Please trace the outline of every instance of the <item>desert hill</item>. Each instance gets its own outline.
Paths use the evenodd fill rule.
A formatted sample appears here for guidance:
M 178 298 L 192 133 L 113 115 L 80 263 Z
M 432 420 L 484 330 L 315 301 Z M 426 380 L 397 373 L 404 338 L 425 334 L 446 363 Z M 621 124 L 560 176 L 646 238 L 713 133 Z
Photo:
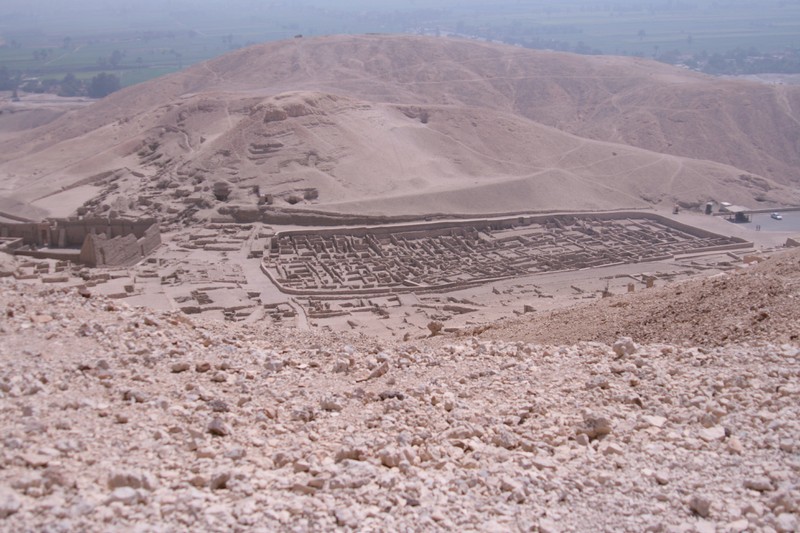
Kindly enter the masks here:
M 719 80 L 649 61 L 615 57 L 587 57 L 460 40 L 399 36 L 358 36 L 294 40 L 251 47 L 109 96 L 87 108 L 69 112 L 49 123 L 0 141 L 0 211 L 33 217 L 71 212 L 90 196 L 104 193 L 87 207 L 134 214 L 178 212 L 187 208 L 216 210 L 212 184 L 222 181 L 231 186 L 230 202 L 254 206 L 258 193 L 274 195 L 276 202 L 341 212 L 406 213 L 412 205 L 416 212 L 498 213 L 518 210 L 599 209 L 679 203 L 691 208 L 711 199 L 745 203 L 797 203 L 798 123 L 794 111 L 800 103 L 799 89 Z M 144 196 L 161 199 L 138 204 L 130 199 Z

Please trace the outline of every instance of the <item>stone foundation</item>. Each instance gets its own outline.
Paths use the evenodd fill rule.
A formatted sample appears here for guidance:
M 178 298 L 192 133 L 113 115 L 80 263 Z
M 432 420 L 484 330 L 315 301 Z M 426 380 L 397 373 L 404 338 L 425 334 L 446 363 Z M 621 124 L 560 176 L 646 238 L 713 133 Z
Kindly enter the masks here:
M 261 268 L 284 293 L 299 295 L 359 295 L 408 292 L 451 291 L 499 280 L 535 274 L 670 259 L 677 255 L 751 247 L 751 243 L 741 239 L 719 235 L 654 214 L 637 212 L 543 215 L 465 222 L 441 222 L 390 227 L 334 229 L 282 232 L 271 239 Z

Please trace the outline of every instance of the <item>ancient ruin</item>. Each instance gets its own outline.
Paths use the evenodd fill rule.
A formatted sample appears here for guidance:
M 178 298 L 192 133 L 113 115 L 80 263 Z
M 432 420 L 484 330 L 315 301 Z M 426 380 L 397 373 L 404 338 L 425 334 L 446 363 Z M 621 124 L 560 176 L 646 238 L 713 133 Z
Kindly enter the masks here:
M 161 244 L 160 226 L 155 219 L 132 220 L 119 218 L 114 219 L 92 218 L 88 219 L 52 219 L 37 223 L 0 223 L 1 249 L 19 256 L 25 256 L 40 259 L 56 259 L 68 261 L 92 267 L 104 267 L 133 265 L 147 256 Z
M 271 240 L 269 251 L 262 264 L 262 269 L 284 293 L 303 295 L 332 295 L 438 291 L 454 290 L 498 280 L 534 274 L 660 260 L 682 254 L 749 247 L 750 243 L 741 239 L 719 235 L 692 227 L 649 213 L 628 212 L 584 215 L 533 216 L 459 223 L 438 223 L 391 227 L 282 232 Z

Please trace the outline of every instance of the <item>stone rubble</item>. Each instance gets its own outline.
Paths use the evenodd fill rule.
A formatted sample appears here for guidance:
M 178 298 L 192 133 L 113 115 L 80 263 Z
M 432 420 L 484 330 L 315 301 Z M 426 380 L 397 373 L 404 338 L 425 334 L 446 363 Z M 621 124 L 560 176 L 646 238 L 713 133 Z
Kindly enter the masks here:
M 157 313 L 71 290 L 33 288 L 7 278 L 0 280 L 0 440 L 0 531 L 178 530 L 539 531 L 797 531 L 800 509 L 800 347 L 795 343 L 775 344 L 762 340 L 713 347 L 636 343 L 628 339 L 557 346 L 467 338 L 447 343 L 390 343 L 355 334 L 286 330 L 275 327 L 194 321 L 178 312 Z
M 611 344 L 622 362 L 635 356 L 636 344 L 688 345 L 700 348 L 747 344 L 757 340 L 779 344 L 800 342 L 800 322 L 797 318 L 800 311 L 800 249 L 796 248 L 774 252 L 768 260 L 712 276 L 687 280 L 646 291 L 613 296 L 568 309 L 531 314 L 521 318 L 496 321 L 481 336 L 497 340 L 565 344 L 591 340 Z

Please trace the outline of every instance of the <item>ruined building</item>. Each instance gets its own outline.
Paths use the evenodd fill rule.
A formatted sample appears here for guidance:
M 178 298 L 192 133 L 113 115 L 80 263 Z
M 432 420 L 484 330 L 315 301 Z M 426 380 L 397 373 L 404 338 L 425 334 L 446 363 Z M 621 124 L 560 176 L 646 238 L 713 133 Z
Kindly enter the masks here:
M 160 227 L 156 219 L 144 219 L 138 220 L 93 218 L 91 219 L 51 219 L 38 223 L 0 223 L 0 249 L 14 254 L 42 259 L 47 258 L 71 261 L 91 267 L 122 266 L 134 264 L 149 254 L 161 244 Z

